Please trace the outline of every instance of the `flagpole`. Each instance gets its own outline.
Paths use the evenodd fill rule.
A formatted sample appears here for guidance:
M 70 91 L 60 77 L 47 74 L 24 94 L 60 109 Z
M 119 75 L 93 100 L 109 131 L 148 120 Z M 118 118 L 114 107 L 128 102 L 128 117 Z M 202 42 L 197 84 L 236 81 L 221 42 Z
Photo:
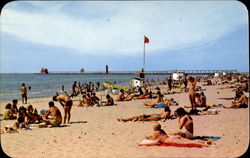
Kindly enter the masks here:
M 145 73 L 145 43 L 144 41 L 144 45 L 143 58 L 143 70 Z

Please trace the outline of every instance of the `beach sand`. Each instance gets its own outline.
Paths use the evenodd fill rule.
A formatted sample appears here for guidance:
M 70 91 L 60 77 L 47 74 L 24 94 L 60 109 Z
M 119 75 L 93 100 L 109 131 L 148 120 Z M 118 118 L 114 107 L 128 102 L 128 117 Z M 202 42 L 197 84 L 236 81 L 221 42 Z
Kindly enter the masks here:
M 218 107 L 220 113 L 216 115 L 200 115 L 192 116 L 194 123 L 194 136 L 217 136 L 222 137 L 209 147 L 199 148 L 167 147 L 154 146 L 148 147 L 138 145 L 146 136 L 152 134 L 152 124 L 155 122 L 129 122 L 123 123 L 116 120 L 118 118 L 130 117 L 136 115 L 155 113 L 160 113 L 163 109 L 148 108 L 143 105 L 144 99 L 125 102 L 116 102 L 117 106 L 103 107 L 88 107 L 80 108 L 74 105 L 71 112 L 71 124 L 67 124 L 57 128 L 34 128 L 31 130 L 23 130 L 18 133 L 6 134 L 1 134 L 1 145 L 4 152 L 8 155 L 15 158 L 24 157 L 61 157 L 66 158 L 77 157 L 106 157 L 110 158 L 127 157 L 238 157 L 245 153 L 249 144 L 249 108 L 245 109 L 225 109 Z M 208 104 L 218 104 L 229 105 L 232 100 L 223 100 L 217 98 L 228 97 L 235 97 L 235 92 L 230 89 L 217 89 L 221 86 L 201 86 L 206 89 L 205 93 Z M 164 98 L 174 98 L 180 105 L 170 107 L 172 111 L 181 106 L 190 105 L 187 92 L 178 94 L 165 95 Z M 44 109 L 48 109 L 48 103 L 52 98 L 35 98 L 27 101 L 39 110 Z M 166 133 L 178 130 L 178 119 L 173 119 L 165 122 L 159 121 Z M 1 120 L 1 126 L 10 125 L 13 121 L 8 120 Z M 7 102 L 1 102 L 1 115 L 2 113 Z M 63 114 L 63 110 L 60 104 L 56 101 L 56 105 Z M 162 92 L 166 91 L 166 86 L 160 86 Z M 74 104 L 78 104 L 79 97 L 74 99 Z M 22 105 L 19 99 L 18 107 Z M 246 93 L 247 97 L 250 94 Z

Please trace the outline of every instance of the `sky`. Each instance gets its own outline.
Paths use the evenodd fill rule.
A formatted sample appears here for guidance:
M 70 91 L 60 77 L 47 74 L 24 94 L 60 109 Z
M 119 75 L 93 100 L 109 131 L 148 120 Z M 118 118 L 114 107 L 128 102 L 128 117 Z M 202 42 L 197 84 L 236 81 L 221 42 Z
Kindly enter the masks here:
M 4 73 L 39 72 L 42 67 L 46 68 L 50 71 L 79 71 L 82 66 L 87 71 L 105 71 L 105 66 L 108 65 L 110 71 L 140 71 L 143 66 L 143 60 L 144 46 L 145 44 L 145 71 L 184 70 L 237 70 L 241 72 L 249 72 L 249 36 L 248 11 L 245 5 L 238 1 L 43 1 L 13 1 L 6 4 L 1 11 L 1 33 L 0 72 Z M 149 43 L 144 44 L 144 36 L 149 39 Z

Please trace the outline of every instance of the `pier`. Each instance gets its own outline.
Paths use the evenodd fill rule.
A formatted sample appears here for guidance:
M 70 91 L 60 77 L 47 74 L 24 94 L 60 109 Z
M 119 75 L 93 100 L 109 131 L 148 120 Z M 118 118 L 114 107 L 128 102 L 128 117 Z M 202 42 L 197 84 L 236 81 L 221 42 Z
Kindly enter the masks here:
M 234 74 L 239 72 L 236 70 L 167 70 L 165 71 L 144 71 L 145 75 L 171 75 L 172 73 L 179 72 L 183 72 L 188 75 L 214 75 L 215 73 L 219 73 Z M 108 73 L 104 71 L 91 71 L 87 72 L 73 71 L 51 71 L 47 74 L 40 73 L 36 73 L 34 74 L 51 75 L 137 75 L 141 72 L 139 71 L 109 71 Z

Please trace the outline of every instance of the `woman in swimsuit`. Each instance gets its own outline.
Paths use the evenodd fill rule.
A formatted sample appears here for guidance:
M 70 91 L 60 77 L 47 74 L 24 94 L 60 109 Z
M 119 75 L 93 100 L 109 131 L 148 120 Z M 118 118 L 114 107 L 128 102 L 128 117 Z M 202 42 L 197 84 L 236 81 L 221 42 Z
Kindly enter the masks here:
M 211 141 L 196 140 L 192 140 L 184 138 L 178 135 L 167 135 L 165 131 L 162 128 L 161 130 L 161 125 L 157 122 L 153 125 L 153 129 L 154 131 L 152 135 L 144 137 L 147 139 L 152 141 L 151 142 L 146 144 L 167 144 L 184 145 L 194 145 L 202 147 L 206 146 L 211 145 Z M 142 145 L 144 144 L 139 144 Z
M 196 81 L 195 78 L 194 78 L 191 76 L 189 76 L 188 79 L 190 87 L 189 92 L 188 92 L 191 105 L 191 109 L 194 110 L 192 109 L 196 109 L 195 94 Z
M 135 121 L 133 122 L 140 121 L 157 121 L 163 119 L 164 119 L 164 121 L 172 116 L 171 114 L 171 110 L 170 110 L 169 106 L 165 106 L 164 110 L 165 111 L 158 114 L 151 114 L 147 115 L 145 114 L 137 116 L 135 116 L 128 118 L 119 118 L 116 120 L 124 122 L 131 121 Z
M 188 138 L 189 139 L 193 137 L 193 121 L 192 117 L 188 115 L 186 111 L 185 112 L 184 108 L 180 107 L 181 108 L 177 108 L 175 112 L 178 118 L 179 126 L 179 127 L 181 130 L 184 126 L 186 130 L 187 131 L 181 132 L 183 131 L 174 132 L 173 135 L 179 135 L 185 138 Z

